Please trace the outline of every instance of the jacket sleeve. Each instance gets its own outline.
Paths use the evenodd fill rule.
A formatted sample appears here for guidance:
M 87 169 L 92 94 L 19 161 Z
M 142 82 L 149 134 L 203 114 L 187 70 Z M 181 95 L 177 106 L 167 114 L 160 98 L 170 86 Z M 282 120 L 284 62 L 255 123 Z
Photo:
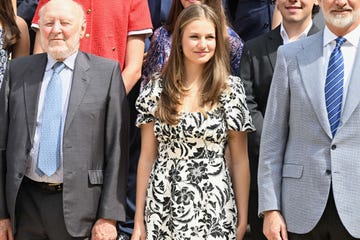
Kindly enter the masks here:
M 105 139 L 105 166 L 103 188 L 98 213 L 99 217 L 121 221 L 125 221 L 126 197 L 126 191 L 128 168 L 128 162 L 129 122 L 129 111 L 125 90 L 118 63 L 114 68 L 108 94 L 108 98 L 106 114 Z
M 9 217 L 7 209 L 5 189 L 6 171 L 6 148 L 7 144 L 8 124 L 8 100 L 10 88 L 10 69 L 9 64 L 7 69 L 1 86 L 0 95 L 0 219 L 7 218 Z

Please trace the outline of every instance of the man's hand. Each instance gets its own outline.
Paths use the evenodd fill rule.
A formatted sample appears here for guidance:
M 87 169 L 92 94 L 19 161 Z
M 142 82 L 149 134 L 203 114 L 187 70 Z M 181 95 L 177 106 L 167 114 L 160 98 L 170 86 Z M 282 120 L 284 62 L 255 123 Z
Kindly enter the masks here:
M 285 222 L 282 216 L 279 211 L 267 211 L 265 212 L 264 213 L 264 219 L 263 230 L 264 234 L 268 240 L 288 240 L 286 226 Z
M 116 240 L 117 236 L 116 221 L 107 219 L 100 218 L 102 219 L 98 219 L 92 229 L 91 238 L 91 240 Z
M 0 219 L 0 240 L 13 240 L 13 235 L 11 225 L 10 219 Z

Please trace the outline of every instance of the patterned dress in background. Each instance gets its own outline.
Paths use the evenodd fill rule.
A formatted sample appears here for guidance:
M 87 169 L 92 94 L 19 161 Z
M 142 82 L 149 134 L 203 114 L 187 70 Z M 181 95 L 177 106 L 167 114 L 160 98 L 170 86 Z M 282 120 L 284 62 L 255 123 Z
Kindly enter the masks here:
M 4 43 L 4 33 L 2 29 L 0 29 L 0 86 L 1 86 L 4 76 L 5 72 L 9 57 L 8 54 L 7 50 L 3 49 Z
M 157 73 L 152 80 L 144 88 L 137 101 L 137 108 L 140 113 L 137 120 L 137 126 L 154 121 L 154 132 L 158 142 L 158 156 L 153 166 L 147 191 L 145 211 L 145 216 L 147 239 L 152 240 L 159 240 L 164 239 L 169 240 L 220 239 L 236 239 L 237 211 L 231 181 L 224 157 L 225 146 L 228 138 L 228 130 L 243 131 L 250 131 L 254 129 L 245 101 L 244 89 L 239 78 L 229 77 L 228 82 L 229 88 L 221 95 L 220 102 L 215 108 L 207 112 L 207 117 L 198 112 L 182 112 L 178 125 L 170 125 L 162 122 L 154 116 L 162 89 L 162 81 Z

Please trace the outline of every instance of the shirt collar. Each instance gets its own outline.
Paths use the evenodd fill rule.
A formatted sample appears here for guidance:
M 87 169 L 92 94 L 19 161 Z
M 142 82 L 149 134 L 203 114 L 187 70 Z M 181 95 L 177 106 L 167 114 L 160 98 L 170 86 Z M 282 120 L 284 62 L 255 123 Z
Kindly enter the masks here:
M 360 27 L 360 25 L 355 28 L 355 29 L 344 36 L 341 37 L 344 37 L 347 41 L 343 44 L 350 44 L 355 47 L 357 47 L 359 43 Z M 330 30 L 326 25 L 324 29 L 323 47 L 327 46 L 329 44 L 337 38 L 340 37 L 331 32 Z
M 67 58 L 63 61 L 67 68 L 74 70 L 75 62 L 78 52 L 77 50 L 76 52 Z M 57 61 L 48 54 L 47 55 L 48 60 L 45 71 L 47 71 L 51 70 L 53 66 Z
M 313 23 L 312 20 L 311 20 L 308 25 L 302 33 L 298 36 L 296 40 L 301 39 L 307 37 L 309 32 L 311 28 Z M 280 34 L 285 44 L 285 42 L 290 42 L 289 39 L 288 35 L 283 25 L 283 23 L 281 23 L 280 26 Z

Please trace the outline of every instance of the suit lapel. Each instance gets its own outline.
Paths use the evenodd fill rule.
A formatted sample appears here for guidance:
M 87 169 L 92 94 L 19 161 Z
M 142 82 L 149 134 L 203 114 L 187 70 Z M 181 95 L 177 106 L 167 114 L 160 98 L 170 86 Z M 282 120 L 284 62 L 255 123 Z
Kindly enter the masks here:
M 279 26 L 273 31 L 269 32 L 268 37 L 269 41 L 265 41 L 266 47 L 268 54 L 267 54 L 269 58 L 273 71 L 274 69 L 277 57 L 277 48 L 283 44 L 283 40 L 280 34 L 280 26 Z
M 24 97 L 25 103 L 26 119 L 28 130 L 30 137 L 31 145 L 33 145 L 34 136 L 35 132 L 37 115 L 38 105 L 38 101 L 40 93 L 41 86 L 47 62 L 47 54 L 42 54 L 37 56 L 40 59 L 36 59 L 32 62 L 37 64 L 35 66 L 29 67 L 28 73 L 24 74 Z
M 85 94 L 90 82 L 90 77 L 88 73 L 89 67 L 89 62 L 84 53 L 79 51 L 78 55 L 76 59 L 74 69 L 73 78 L 68 106 L 67 114 L 65 123 L 64 134 L 65 135 L 77 110 Z
M 326 108 L 323 85 L 323 81 L 325 81 L 324 69 L 323 64 L 324 64 L 323 51 L 323 30 L 314 35 L 313 36 L 313 41 L 308 41 L 304 42 L 306 46 L 303 45 L 304 50 L 299 52 L 298 56 L 297 56 L 301 78 L 304 84 L 305 90 L 308 96 L 321 125 L 329 137 L 332 138 L 332 136 L 327 115 Z
M 359 92 L 360 86 L 360 80 L 358 76 L 360 75 L 360 52 L 358 49 L 357 51 L 354 62 L 352 73 L 349 82 L 348 90 L 344 104 L 343 115 L 342 113 L 341 122 L 339 128 L 340 131 L 342 125 L 346 123 L 347 119 L 348 120 L 355 109 L 359 104 L 360 100 Z M 360 47 L 359 45 L 358 48 Z

